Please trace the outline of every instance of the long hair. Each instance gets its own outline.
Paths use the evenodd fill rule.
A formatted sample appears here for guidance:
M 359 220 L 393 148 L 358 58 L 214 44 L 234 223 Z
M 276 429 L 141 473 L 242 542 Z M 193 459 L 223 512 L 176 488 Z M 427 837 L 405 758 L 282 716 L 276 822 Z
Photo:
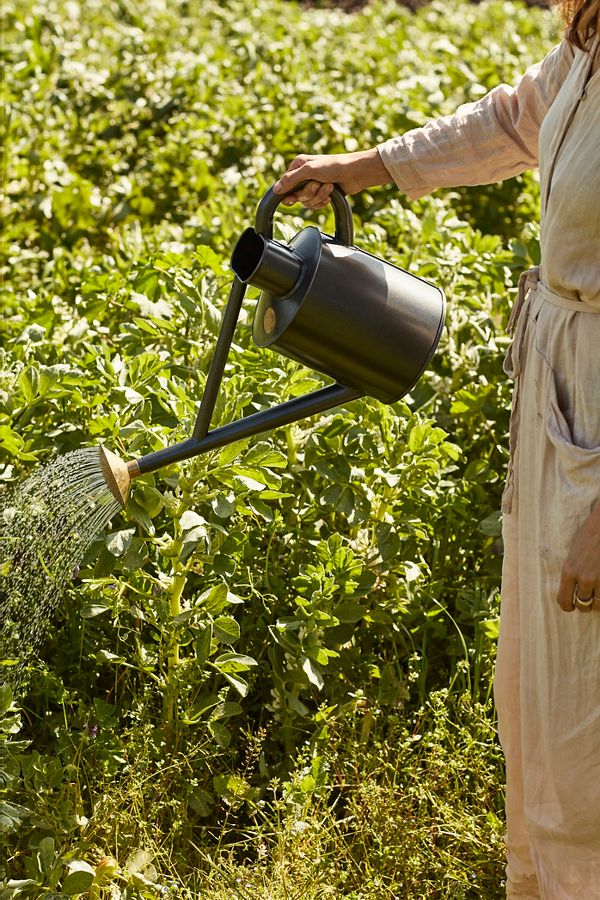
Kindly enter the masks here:
M 600 0 L 557 0 L 566 28 L 565 35 L 568 41 L 579 49 L 587 49 L 591 40 L 596 35 L 600 36 Z

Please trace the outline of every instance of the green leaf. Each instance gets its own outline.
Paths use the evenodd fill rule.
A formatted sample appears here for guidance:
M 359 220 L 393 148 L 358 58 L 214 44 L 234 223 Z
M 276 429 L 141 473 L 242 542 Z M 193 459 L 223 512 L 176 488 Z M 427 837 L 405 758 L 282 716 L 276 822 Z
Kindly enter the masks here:
M 229 701 L 219 703 L 215 706 L 211 715 L 211 719 L 221 719 L 239 715 L 243 712 L 242 708 L 238 703 Z
M 284 492 L 273 490 L 268 489 L 261 492 L 261 500 L 270 500 L 285 499 L 294 496 L 294 495 L 288 492 Z
M 136 502 L 136 499 L 130 498 L 127 504 L 127 508 L 128 514 L 144 528 L 144 530 L 150 534 L 154 534 L 154 526 L 151 517 L 147 510 Z M 136 498 L 138 496 L 136 492 Z
M 215 637 L 220 641 L 227 643 L 233 643 L 240 638 L 240 626 L 234 618 L 229 616 L 219 616 L 214 622 Z
M 205 818 L 211 814 L 211 810 L 214 805 L 215 800 L 214 796 L 201 788 L 195 788 L 188 796 L 187 801 L 191 809 L 193 809 L 196 814 Z
M 303 670 L 312 684 L 320 690 L 324 687 L 324 681 L 319 666 L 315 663 L 307 656 L 303 656 L 301 659 L 301 665 Z
M 2 888 L 2 893 L 0 895 L 1 900 L 12 900 L 12 898 L 17 897 L 22 893 L 26 892 L 28 888 L 36 887 L 37 883 L 35 880 L 27 878 L 28 879 L 9 879 L 6 883 L 6 893 Z M 57 896 L 56 897 L 62 900 L 61 895 L 52 895 L 46 894 L 43 899 Z
M 17 830 L 25 819 L 31 815 L 31 810 L 24 806 L 17 804 L 13 804 L 0 799 L 0 832 L 5 831 L 12 831 Z
M 186 510 L 181 517 L 180 522 L 180 528 L 183 535 L 184 535 L 206 524 L 206 520 L 193 510 Z
M 429 423 L 416 424 L 411 429 L 408 438 L 408 447 L 412 453 L 417 453 L 425 447 L 431 434 L 432 429 Z
M 421 575 L 421 570 L 419 566 L 415 563 L 407 560 L 403 564 L 404 577 L 407 582 L 412 582 L 418 580 Z
M 207 711 L 216 706 L 219 702 L 219 697 L 211 693 L 211 695 L 200 698 L 187 712 L 182 718 L 183 723 L 188 725 L 195 724 L 202 718 Z
M 239 693 L 241 697 L 247 697 L 249 686 L 245 679 L 238 675 L 223 671 L 222 673 L 226 679 L 235 689 Z
M 224 447 L 219 454 L 218 463 L 219 468 L 226 467 L 242 453 L 243 453 L 249 442 L 249 438 L 247 438 Z
M 55 849 L 54 838 L 47 836 L 40 840 L 38 847 L 38 858 L 40 870 L 43 875 L 48 874 L 51 870 L 53 866 L 55 858 Z
M 254 666 L 258 665 L 257 661 L 253 658 L 249 656 L 232 652 L 228 652 L 221 655 L 215 660 L 215 664 L 223 673 L 228 672 L 234 672 L 245 671 Z
M 136 483 L 135 488 L 135 500 L 137 505 L 143 507 L 149 517 L 153 517 L 158 515 L 164 506 L 164 499 L 162 493 L 152 485 L 143 483 Z M 131 499 L 128 504 L 128 511 L 131 506 Z
M 130 876 L 138 875 L 142 875 L 151 865 L 153 858 L 152 854 L 148 850 L 139 849 L 132 852 L 127 858 L 124 869 L 125 873 Z
M 203 665 L 208 660 L 210 653 L 212 638 L 212 628 L 206 624 L 195 641 L 195 646 L 196 658 L 199 665 Z
M 38 393 L 39 379 L 39 374 L 37 370 L 30 366 L 21 371 L 18 378 L 18 383 L 22 393 L 28 403 L 30 403 Z
M 247 475 L 234 472 L 235 476 L 234 482 L 237 487 L 245 489 L 248 491 L 252 491 L 261 492 L 266 487 L 266 481 L 258 480 L 257 479 Z
M 202 605 L 208 614 L 215 615 L 221 612 L 228 602 L 228 589 L 225 583 L 221 583 L 205 591 L 197 600 L 197 605 Z
M 479 530 L 485 535 L 493 537 L 499 536 L 502 532 L 502 520 L 500 511 L 495 511 L 491 513 L 479 523 Z
M 316 663 L 323 665 L 327 665 L 329 661 L 329 657 L 324 649 L 320 647 L 313 648 L 306 648 L 306 654 Z
M 267 522 L 273 522 L 273 510 L 265 503 L 260 499 L 258 497 L 250 496 L 247 500 L 248 505 L 259 517 Z
M 248 450 L 244 457 L 244 464 L 250 466 L 262 466 L 272 468 L 286 468 L 288 464 L 288 458 L 281 452 L 273 449 L 269 443 L 265 442 L 260 442 Z
M 200 541 L 207 542 L 208 536 L 208 530 L 206 526 L 206 520 L 195 512 L 191 510 L 187 510 L 182 516 L 180 521 L 180 525 L 182 533 L 182 549 L 179 557 L 183 561 L 188 558 L 198 545 Z
M 290 692 L 286 692 L 286 701 L 291 709 L 299 715 L 305 717 L 309 717 L 311 713 L 308 707 L 300 701 L 298 697 Z
M 217 794 L 222 797 L 232 797 L 250 800 L 256 799 L 259 793 L 256 788 L 252 787 L 245 779 L 234 773 L 226 773 L 228 774 L 218 775 L 213 777 L 213 785 Z
M 497 641 L 499 637 L 499 626 L 500 624 L 499 619 L 492 619 L 490 620 L 485 620 L 480 623 L 481 627 L 488 638 L 493 641 Z
M 6 715 L 11 706 L 13 698 L 13 693 L 9 683 L 0 683 L 0 716 Z
M 198 815 L 204 817 L 208 817 L 211 813 L 214 802 L 214 796 L 200 788 L 195 788 L 188 796 L 187 801 L 191 809 Z
M 466 468 L 464 474 L 464 478 L 469 481 L 482 484 L 487 484 L 489 481 L 490 469 L 489 462 L 484 459 L 478 459 L 472 461 Z
M 224 519 L 229 518 L 235 510 L 235 504 L 234 495 L 231 495 L 231 498 L 226 497 L 223 493 L 219 493 L 212 502 L 212 507 L 217 516 Z
M 5 452 L 21 458 L 26 458 L 23 453 L 25 443 L 22 437 L 17 433 L 12 430 L 8 424 L 2 424 L 0 427 L 0 444 Z
M 230 744 L 232 736 L 230 730 L 220 723 L 215 721 L 211 721 L 208 726 L 209 730 L 217 743 L 222 749 L 226 749 Z
M 61 887 L 61 892 L 70 896 L 83 893 L 89 890 L 94 879 L 94 871 L 90 872 L 83 870 L 71 871 L 64 880 Z
M 108 535 L 106 539 L 106 547 L 111 554 L 116 557 L 120 557 L 124 555 L 130 545 L 134 535 L 135 535 L 135 528 L 122 530 Z
M 111 608 L 102 604 L 95 603 L 91 603 L 83 606 L 80 614 L 82 618 L 92 618 L 97 616 L 109 610 Z
M 122 557 L 121 564 L 124 570 L 128 572 L 133 572 L 143 567 L 148 557 L 148 547 L 146 542 L 143 538 L 135 536 L 133 539 L 125 555 Z

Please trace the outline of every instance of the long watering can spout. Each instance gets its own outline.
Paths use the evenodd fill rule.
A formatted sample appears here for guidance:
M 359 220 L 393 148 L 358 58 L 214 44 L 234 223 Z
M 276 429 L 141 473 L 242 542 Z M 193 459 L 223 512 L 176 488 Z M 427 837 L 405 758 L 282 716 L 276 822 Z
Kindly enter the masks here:
M 139 466 L 136 460 L 125 462 L 112 452 L 101 446 L 99 450 L 101 467 L 108 488 L 112 494 L 122 507 L 126 506 L 132 479 L 141 474 Z
M 260 202 L 254 227 L 247 228 L 237 241 L 231 259 L 234 278 L 193 432 L 189 439 L 127 463 L 108 451 L 101 451 L 103 471 L 112 494 L 125 506 L 133 477 L 325 411 L 366 395 L 391 404 L 406 394 L 418 381 L 437 345 L 443 325 L 445 302 L 443 292 L 436 286 L 354 246 L 352 214 L 343 192 L 336 185 L 330 197 L 335 216 L 335 236 L 325 235 L 312 225 L 302 230 L 287 244 L 273 239 L 273 214 L 284 197 L 269 189 Z M 269 347 L 333 379 L 334 383 L 209 431 L 210 422 L 248 283 L 263 289 L 254 314 L 253 337 L 257 347 Z

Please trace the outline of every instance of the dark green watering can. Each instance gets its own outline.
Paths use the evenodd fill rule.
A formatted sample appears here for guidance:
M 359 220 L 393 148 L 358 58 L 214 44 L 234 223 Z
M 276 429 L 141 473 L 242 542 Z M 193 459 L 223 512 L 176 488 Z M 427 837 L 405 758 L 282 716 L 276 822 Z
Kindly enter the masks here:
M 409 392 L 421 376 L 439 341 L 444 319 L 445 299 L 439 287 L 354 246 L 351 210 L 342 191 L 336 185 L 330 198 L 335 212 L 335 236 L 325 235 L 312 225 L 302 230 L 287 244 L 273 240 L 272 217 L 283 197 L 269 189 L 259 204 L 254 227 L 247 228 L 236 243 L 231 260 L 234 279 L 192 438 L 125 464 L 104 450 L 103 464 L 110 487 L 124 505 L 132 477 L 303 418 L 367 395 L 391 404 Z M 334 384 L 209 431 L 210 422 L 247 283 L 262 289 L 254 316 L 253 337 L 257 346 L 270 348 L 334 379 Z

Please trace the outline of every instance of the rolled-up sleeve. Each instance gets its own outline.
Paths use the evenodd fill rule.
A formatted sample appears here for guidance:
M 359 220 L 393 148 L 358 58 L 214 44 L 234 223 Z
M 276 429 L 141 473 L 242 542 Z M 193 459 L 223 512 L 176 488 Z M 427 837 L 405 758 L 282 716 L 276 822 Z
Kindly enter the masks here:
M 453 116 L 441 117 L 378 146 L 382 162 L 401 191 L 411 199 L 416 199 L 440 187 L 486 184 L 502 180 L 537 166 L 539 134 L 541 124 L 569 70 L 573 59 L 573 49 L 564 39 L 542 62 L 530 67 L 514 87 L 501 84 L 478 101 L 460 106 Z

